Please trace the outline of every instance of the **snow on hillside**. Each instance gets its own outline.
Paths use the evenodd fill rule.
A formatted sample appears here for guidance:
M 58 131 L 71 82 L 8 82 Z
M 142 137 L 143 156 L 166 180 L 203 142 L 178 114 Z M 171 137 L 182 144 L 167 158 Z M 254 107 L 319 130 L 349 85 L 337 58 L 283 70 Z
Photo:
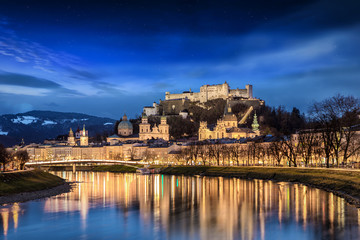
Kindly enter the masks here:
M 56 124 L 58 123 L 50 120 L 44 120 L 44 123 L 43 121 L 42 126 L 47 125 L 51 125 Z
M 10 120 L 14 123 L 21 123 L 27 125 L 34 123 L 43 121 L 42 126 L 49 125 L 54 125 L 59 123 L 51 120 L 43 120 L 39 118 L 32 116 L 17 116 L 17 117 Z M 78 119 L 75 118 L 71 119 L 63 119 L 59 121 L 63 123 L 67 122 L 76 123 L 74 122 L 88 121 L 89 119 L 90 118 L 86 118 Z M 112 123 L 106 123 L 103 125 L 114 124 Z
M 0 135 L 8 135 L 8 132 L 6 132 L 2 131 L 2 128 L 0 126 Z
M 14 123 L 21 123 L 26 125 L 37 122 L 39 119 L 35 117 L 31 116 L 18 116 L 17 118 L 13 119 L 10 120 Z
M 106 122 L 108 123 L 104 123 L 104 125 L 112 125 L 114 123 Z

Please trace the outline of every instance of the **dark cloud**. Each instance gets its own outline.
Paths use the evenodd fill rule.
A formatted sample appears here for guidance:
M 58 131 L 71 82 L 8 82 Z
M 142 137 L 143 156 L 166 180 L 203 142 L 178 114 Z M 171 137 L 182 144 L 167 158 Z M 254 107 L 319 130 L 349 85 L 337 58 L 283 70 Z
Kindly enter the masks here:
M 0 73 L 0 85 L 8 85 L 21 86 L 35 88 L 56 89 L 61 88 L 63 87 L 59 84 L 49 80 L 35 77 L 32 76 L 13 73 Z
M 51 90 L 51 94 L 55 93 L 68 95 L 75 96 L 80 96 L 84 95 L 74 90 L 68 89 L 57 83 L 53 81 L 28 75 L 13 73 L 5 72 L 1 72 L 0 75 L 0 85 L 8 85 L 16 87 L 16 86 L 43 89 Z

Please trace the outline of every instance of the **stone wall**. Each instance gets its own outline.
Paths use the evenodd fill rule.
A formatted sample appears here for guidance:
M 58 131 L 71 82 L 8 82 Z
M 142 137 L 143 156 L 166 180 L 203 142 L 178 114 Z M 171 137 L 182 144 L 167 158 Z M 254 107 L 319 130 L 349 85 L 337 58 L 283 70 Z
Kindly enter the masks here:
M 245 89 L 230 89 L 229 85 L 225 82 L 224 84 L 208 85 L 204 85 L 200 87 L 200 92 L 191 92 L 191 90 L 183 93 L 176 94 L 172 94 L 169 92 L 165 92 L 165 100 L 172 100 L 187 99 L 193 102 L 206 102 L 209 100 L 217 99 L 219 98 L 226 99 L 231 96 L 235 97 L 239 97 L 251 99 L 253 98 L 252 89 L 252 85 L 246 85 Z

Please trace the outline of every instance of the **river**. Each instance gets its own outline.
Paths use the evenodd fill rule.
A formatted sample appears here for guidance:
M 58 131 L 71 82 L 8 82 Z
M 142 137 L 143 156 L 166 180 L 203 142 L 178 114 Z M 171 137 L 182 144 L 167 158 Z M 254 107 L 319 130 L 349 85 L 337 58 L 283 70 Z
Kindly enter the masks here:
M 11 204 L 0 207 L 0 239 L 62 239 L 192 239 L 302 239 L 360 239 L 360 209 L 348 204 L 345 200 L 325 191 L 296 184 L 258 180 L 244 180 L 233 178 L 211 177 L 194 177 L 178 176 L 122 174 L 91 172 L 54 172 L 59 176 L 78 183 L 72 192 L 40 200 Z

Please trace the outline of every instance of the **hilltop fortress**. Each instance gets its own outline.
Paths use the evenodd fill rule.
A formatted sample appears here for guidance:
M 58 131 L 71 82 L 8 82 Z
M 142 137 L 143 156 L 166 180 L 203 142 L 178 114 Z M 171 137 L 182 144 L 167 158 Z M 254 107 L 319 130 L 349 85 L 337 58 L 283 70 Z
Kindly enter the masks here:
M 160 100 L 159 104 L 154 102 L 152 106 L 147 106 L 143 108 L 143 113 L 148 116 L 155 115 L 160 115 L 163 113 L 166 115 L 181 115 L 187 116 L 187 109 L 189 109 L 190 105 L 195 104 L 203 108 L 206 102 L 217 99 L 223 99 L 229 101 L 229 104 L 232 106 L 239 103 L 243 104 L 249 107 L 252 106 L 255 108 L 264 105 L 264 101 L 257 98 L 253 97 L 253 86 L 249 84 L 245 86 L 245 89 L 231 89 L 228 83 L 226 81 L 222 84 L 208 85 L 204 85 L 200 87 L 200 92 L 192 92 L 191 89 L 182 93 L 175 93 L 165 92 L 165 100 Z
M 253 98 L 252 85 L 246 85 L 244 89 L 232 89 L 231 90 L 226 80 L 224 84 L 208 85 L 204 85 L 200 87 L 200 92 L 192 92 L 191 89 L 182 93 L 178 94 L 172 94 L 169 92 L 165 92 L 165 100 L 172 100 L 187 99 L 193 102 L 199 102 L 203 103 L 209 100 L 217 99 L 221 98 L 225 100 L 230 97 L 237 97 L 251 99 Z

